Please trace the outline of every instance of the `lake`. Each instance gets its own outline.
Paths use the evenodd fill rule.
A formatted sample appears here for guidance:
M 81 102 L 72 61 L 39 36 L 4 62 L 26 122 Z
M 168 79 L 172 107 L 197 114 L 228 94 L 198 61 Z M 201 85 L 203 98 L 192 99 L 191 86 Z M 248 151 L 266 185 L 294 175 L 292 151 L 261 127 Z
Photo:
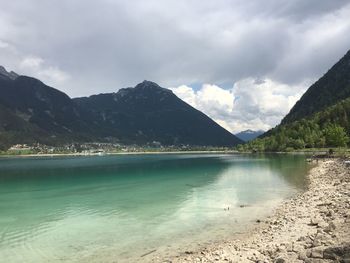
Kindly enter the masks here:
M 145 261 L 153 254 L 168 256 L 225 239 L 252 226 L 257 219 L 268 215 L 280 202 L 304 189 L 308 167 L 304 156 L 294 155 L 193 154 L 151 154 L 149 155 L 123 155 L 78 157 L 0 158 L 0 262 L 126 262 Z M 143 255 L 155 250 L 151 255 Z

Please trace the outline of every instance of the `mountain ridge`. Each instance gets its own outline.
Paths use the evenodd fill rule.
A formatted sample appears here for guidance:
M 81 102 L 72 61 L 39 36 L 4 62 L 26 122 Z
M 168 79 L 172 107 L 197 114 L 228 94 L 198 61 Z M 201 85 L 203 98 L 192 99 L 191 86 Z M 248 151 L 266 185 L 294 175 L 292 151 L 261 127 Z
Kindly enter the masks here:
M 71 98 L 66 94 L 45 84 L 39 80 L 25 76 L 11 75 L 5 70 L 0 72 L 0 143 L 8 145 L 16 143 L 30 143 L 39 142 L 61 144 L 65 142 L 102 141 L 111 141 L 129 144 L 151 144 L 155 142 L 165 145 L 221 146 L 234 146 L 242 141 L 220 126 L 206 115 L 181 100 L 170 90 L 163 88 L 151 81 L 144 81 L 133 88 L 124 88 L 112 93 L 103 93 L 87 97 Z M 42 139 L 36 135 L 41 134 Z
M 350 96 L 350 50 L 336 63 L 320 78 L 313 84 L 308 89 L 296 103 L 292 108 L 289 113 L 285 116 L 281 122 L 282 125 L 311 115 L 312 114 L 322 110 L 327 107 L 336 104 L 337 102 L 347 98 Z
M 147 141 L 158 141 L 159 136 L 164 138 L 160 142 L 167 144 L 177 144 L 180 142 L 186 144 L 204 145 L 207 143 L 213 145 L 225 145 L 224 141 L 231 141 L 231 134 L 220 126 L 206 115 L 191 106 L 177 97 L 171 90 L 165 89 L 153 82 L 149 81 L 145 81 L 132 88 L 128 88 L 122 89 L 115 93 L 106 93 L 95 95 L 89 97 L 75 98 L 76 103 L 84 108 L 92 108 L 91 114 L 95 116 L 94 119 L 99 120 L 100 126 L 107 130 L 109 129 L 117 133 L 122 137 L 126 138 L 126 133 L 136 141 L 142 142 Z M 234 144 L 242 142 L 234 137 Z M 176 137 L 172 132 L 176 130 Z M 106 122 L 111 122 L 107 126 Z M 124 130 L 119 130 L 121 126 Z M 204 135 L 207 130 L 208 134 Z
M 269 130 L 259 137 L 243 146 L 238 147 L 242 150 L 263 151 L 285 151 L 295 149 L 333 147 L 346 147 L 350 140 L 350 73 L 350 49 L 343 57 L 312 85 L 308 89 L 297 103 L 292 108 L 279 125 Z

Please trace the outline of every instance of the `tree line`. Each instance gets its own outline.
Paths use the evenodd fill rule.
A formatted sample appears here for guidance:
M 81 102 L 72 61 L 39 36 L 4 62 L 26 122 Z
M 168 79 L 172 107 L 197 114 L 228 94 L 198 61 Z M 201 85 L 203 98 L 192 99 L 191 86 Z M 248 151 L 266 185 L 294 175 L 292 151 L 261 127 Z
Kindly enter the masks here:
M 261 152 L 266 151 L 286 151 L 310 148 L 339 147 L 346 147 L 349 142 L 350 124 L 348 116 L 350 115 L 350 98 L 349 98 L 338 102 L 338 103 L 312 115 L 303 119 L 279 126 L 269 131 L 261 137 L 245 144 L 238 145 L 237 149 L 241 151 L 257 151 Z

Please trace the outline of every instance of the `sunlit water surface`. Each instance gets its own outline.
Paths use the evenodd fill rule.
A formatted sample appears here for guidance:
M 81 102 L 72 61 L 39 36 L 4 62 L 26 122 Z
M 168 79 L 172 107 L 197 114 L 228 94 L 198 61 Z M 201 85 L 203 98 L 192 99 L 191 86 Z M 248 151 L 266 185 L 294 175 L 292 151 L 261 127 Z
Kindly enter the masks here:
M 303 156 L 280 155 L 263 155 L 178 154 L 174 155 L 152 155 L 38 158 L 0 158 L 0 262 L 121 262 L 146 261 L 151 255 L 141 256 L 151 251 L 164 256 L 172 255 L 223 239 L 252 225 L 256 219 L 267 215 L 278 203 L 303 189 L 307 166 Z

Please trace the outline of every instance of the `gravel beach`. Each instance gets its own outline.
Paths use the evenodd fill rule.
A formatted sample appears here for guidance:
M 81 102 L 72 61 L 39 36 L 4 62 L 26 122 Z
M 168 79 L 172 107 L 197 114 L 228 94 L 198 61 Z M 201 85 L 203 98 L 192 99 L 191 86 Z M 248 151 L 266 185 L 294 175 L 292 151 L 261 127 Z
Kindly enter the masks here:
M 150 262 L 275 262 L 279 263 L 288 262 L 350 262 L 350 166 L 341 160 L 319 160 L 315 166 L 308 175 L 308 186 L 307 190 L 284 202 L 277 208 L 271 216 L 256 221 L 256 227 L 247 233 L 236 236 L 231 239 L 197 251 L 186 251 L 173 258 L 162 258 L 158 257 L 150 258 Z

